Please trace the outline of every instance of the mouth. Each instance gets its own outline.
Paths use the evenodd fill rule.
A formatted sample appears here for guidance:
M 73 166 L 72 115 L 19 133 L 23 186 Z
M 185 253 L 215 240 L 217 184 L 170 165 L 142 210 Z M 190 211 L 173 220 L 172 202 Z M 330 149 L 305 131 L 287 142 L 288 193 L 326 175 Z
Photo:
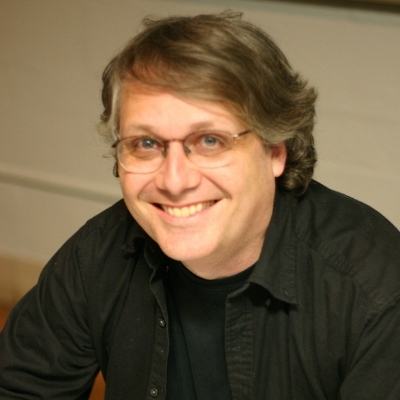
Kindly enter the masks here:
M 165 212 L 170 215 L 174 217 L 189 217 L 194 215 L 210 207 L 216 203 L 216 201 L 206 201 L 208 202 L 204 202 L 190 205 L 190 206 L 177 207 L 173 207 L 160 204 L 159 207 Z

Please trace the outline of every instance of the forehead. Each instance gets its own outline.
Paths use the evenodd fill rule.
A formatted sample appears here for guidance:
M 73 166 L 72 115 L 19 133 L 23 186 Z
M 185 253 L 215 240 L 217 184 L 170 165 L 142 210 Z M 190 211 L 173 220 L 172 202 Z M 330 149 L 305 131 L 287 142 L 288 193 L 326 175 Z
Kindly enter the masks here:
M 221 102 L 213 101 L 202 99 L 196 96 L 184 95 L 157 87 L 153 87 L 135 82 L 125 81 L 121 89 L 120 104 L 120 128 L 124 130 L 131 126 L 139 124 L 147 124 L 154 127 L 159 127 L 164 125 L 174 127 L 189 125 L 195 127 L 216 127 L 221 124 L 220 129 L 237 129 L 238 126 L 243 127 L 245 126 L 235 112 L 228 105 Z

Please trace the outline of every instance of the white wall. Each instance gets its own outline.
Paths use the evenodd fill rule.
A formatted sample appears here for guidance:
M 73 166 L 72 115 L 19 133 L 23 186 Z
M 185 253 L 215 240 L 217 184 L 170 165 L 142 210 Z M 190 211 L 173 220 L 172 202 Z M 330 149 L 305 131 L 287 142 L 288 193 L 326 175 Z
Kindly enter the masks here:
M 320 159 L 316 176 L 323 183 L 372 205 L 400 228 L 400 15 L 263 1 L 113 0 L 0 0 L 0 254 L 43 262 L 85 221 L 120 197 L 118 184 L 111 174 L 112 162 L 101 157 L 105 150 L 95 131 L 95 124 L 101 111 L 100 100 L 101 72 L 113 54 L 138 30 L 140 21 L 146 15 L 191 14 L 222 11 L 227 8 L 244 11 L 245 18 L 265 28 L 282 48 L 296 69 L 300 70 L 320 92 L 316 136 Z

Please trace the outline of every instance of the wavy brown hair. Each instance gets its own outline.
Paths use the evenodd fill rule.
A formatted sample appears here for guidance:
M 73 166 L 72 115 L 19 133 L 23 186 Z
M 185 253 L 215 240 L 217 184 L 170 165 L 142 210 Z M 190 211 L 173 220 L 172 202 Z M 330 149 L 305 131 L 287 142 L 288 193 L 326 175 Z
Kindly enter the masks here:
M 285 56 L 268 35 L 253 25 L 241 19 L 241 14 L 228 11 L 217 15 L 200 15 L 193 17 L 171 17 L 163 19 L 143 19 L 144 29 L 130 40 L 125 47 L 109 64 L 104 71 L 102 97 L 104 108 L 99 126 L 99 130 L 111 144 L 117 139 L 119 126 L 119 101 L 122 84 L 127 80 L 133 80 L 149 86 L 165 90 L 180 97 L 194 98 L 221 103 L 260 136 L 267 145 L 272 145 L 285 141 L 288 155 L 284 173 L 277 180 L 277 184 L 283 189 L 298 195 L 304 193 L 312 177 L 316 160 L 313 133 L 316 93 L 299 74 L 293 71 Z M 118 166 L 116 162 L 113 173 L 118 177 Z

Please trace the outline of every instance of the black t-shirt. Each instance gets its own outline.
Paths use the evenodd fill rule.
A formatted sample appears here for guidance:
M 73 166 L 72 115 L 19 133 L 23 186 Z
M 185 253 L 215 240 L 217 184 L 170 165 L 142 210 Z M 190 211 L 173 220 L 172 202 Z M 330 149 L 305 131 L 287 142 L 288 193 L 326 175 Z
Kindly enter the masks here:
M 180 263 L 175 263 L 170 268 L 165 281 L 170 322 L 170 349 L 168 361 L 167 390 L 167 400 L 228 400 L 232 399 L 226 364 L 224 344 L 225 305 L 226 297 L 231 293 L 242 286 L 250 274 L 252 267 L 238 274 L 227 278 L 212 280 L 208 280 L 200 278 L 192 273 Z

